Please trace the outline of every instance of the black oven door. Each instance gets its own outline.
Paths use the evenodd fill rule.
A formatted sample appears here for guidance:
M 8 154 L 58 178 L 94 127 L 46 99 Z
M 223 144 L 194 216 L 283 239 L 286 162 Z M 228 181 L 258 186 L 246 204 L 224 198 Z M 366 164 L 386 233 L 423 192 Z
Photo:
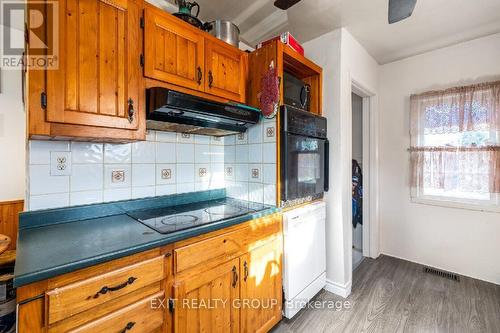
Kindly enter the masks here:
M 314 199 L 322 197 L 324 192 L 328 190 L 328 151 L 329 149 L 328 140 L 298 135 L 285 132 L 282 154 L 283 167 L 282 172 L 282 201 L 286 202 L 288 201 L 306 199 L 310 198 Z

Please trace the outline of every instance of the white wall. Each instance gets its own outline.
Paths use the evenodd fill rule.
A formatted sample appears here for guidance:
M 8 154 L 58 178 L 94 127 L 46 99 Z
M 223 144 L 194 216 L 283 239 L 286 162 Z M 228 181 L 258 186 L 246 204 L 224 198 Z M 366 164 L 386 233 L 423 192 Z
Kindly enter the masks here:
M 381 67 L 380 94 L 380 209 L 381 231 L 381 251 L 386 254 L 417 262 L 500 284 L 500 266 L 498 256 L 500 252 L 500 214 L 441 207 L 411 203 L 408 182 L 409 161 L 407 149 L 409 145 L 409 94 L 500 79 L 500 34 L 496 34 L 388 64 Z
M 21 72 L 18 70 L 10 70 L 2 69 L 0 73 L 1 82 L 0 83 L 0 151 L 2 154 L 0 161 L 0 201 L 24 199 L 25 179 L 25 114 L 22 102 L 21 89 Z
M 378 75 L 379 67 L 377 63 L 346 29 L 337 29 L 304 44 L 306 56 L 315 62 L 323 68 L 323 113 L 328 119 L 328 135 L 330 142 L 330 192 L 324 197 L 327 204 L 327 289 L 343 296 L 347 296 L 350 292 L 352 277 L 352 234 L 351 213 L 352 209 L 350 195 L 352 183 L 351 176 L 351 131 L 351 121 L 352 116 L 351 107 L 352 80 L 360 84 L 368 90 L 376 94 L 378 89 Z

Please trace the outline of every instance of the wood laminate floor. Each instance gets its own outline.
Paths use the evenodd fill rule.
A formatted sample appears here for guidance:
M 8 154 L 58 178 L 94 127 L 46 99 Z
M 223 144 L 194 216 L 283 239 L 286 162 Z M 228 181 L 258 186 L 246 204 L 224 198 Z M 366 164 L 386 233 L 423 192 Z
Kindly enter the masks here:
M 406 261 L 382 255 L 379 259 L 365 259 L 353 274 L 352 294 L 346 300 L 350 302 L 351 308 L 338 311 L 330 309 L 304 309 L 291 320 L 284 320 L 273 329 L 273 333 L 284 332 L 409 332 L 492 333 L 500 333 L 500 286 L 470 278 L 460 276 L 460 283 L 423 272 L 423 266 Z M 345 301 L 341 298 L 323 290 L 314 300 Z

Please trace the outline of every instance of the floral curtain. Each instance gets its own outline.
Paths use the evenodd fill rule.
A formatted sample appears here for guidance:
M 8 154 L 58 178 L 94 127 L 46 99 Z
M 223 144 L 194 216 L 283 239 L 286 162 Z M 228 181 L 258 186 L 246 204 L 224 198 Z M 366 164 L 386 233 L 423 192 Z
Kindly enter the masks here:
M 433 188 L 447 191 L 477 193 L 500 193 L 500 81 L 463 87 L 459 87 L 441 91 L 434 91 L 411 96 L 410 125 L 411 145 L 410 149 L 411 173 L 411 186 L 421 188 Z

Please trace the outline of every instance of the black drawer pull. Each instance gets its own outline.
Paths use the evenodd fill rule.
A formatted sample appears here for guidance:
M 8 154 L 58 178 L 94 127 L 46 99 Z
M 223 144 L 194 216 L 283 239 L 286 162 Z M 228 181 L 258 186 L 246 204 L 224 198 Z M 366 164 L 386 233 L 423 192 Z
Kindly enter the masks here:
M 124 288 L 128 285 L 130 285 L 138 278 L 133 277 L 129 277 L 126 281 L 119 285 L 112 287 L 105 286 L 100 289 L 93 297 L 94 299 L 99 297 L 102 293 L 103 295 L 111 291 L 116 291 Z
M 245 260 L 244 265 L 244 281 L 246 282 L 248 278 L 249 275 L 249 271 L 247 262 Z
M 198 66 L 197 69 L 197 82 L 199 86 L 201 83 L 203 74 L 200 66 Z
M 237 271 L 236 266 L 233 266 L 232 271 L 233 276 L 232 287 L 235 288 L 237 284 L 238 279 L 238 275 Z
M 136 322 L 131 322 L 127 323 L 127 324 L 124 329 L 121 330 L 120 333 L 126 333 L 126 331 L 130 330 L 134 327 L 135 323 Z
M 209 78 L 209 88 L 211 88 L 213 84 L 214 77 L 213 76 L 212 71 L 209 71 L 208 75 L 209 74 L 208 80 Z

